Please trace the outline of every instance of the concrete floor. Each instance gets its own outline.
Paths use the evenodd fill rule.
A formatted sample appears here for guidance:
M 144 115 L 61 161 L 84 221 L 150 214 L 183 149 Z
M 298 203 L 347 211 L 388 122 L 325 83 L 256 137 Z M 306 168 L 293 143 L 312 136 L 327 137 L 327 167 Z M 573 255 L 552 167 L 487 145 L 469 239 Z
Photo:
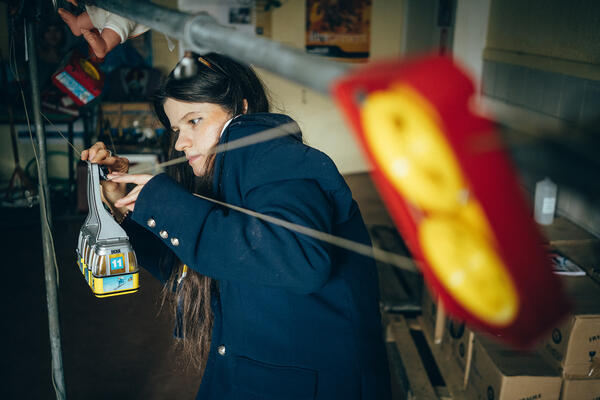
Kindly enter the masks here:
M 160 283 L 142 269 L 140 280 L 141 288 L 137 294 L 101 299 L 95 298 L 82 277 L 75 263 L 75 249 L 78 234 L 84 215 L 67 218 L 56 218 L 54 222 L 55 246 L 60 275 L 59 304 L 64 370 L 68 399 L 193 399 L 201 380 L 195 371 L 183 369 L 172 346 L 173 325 L 169 308 L 159 313 Z M 3 326 L 4 337 L 3 383 L 0 387 L 0 399 L 55 399 L 50 374 L 50 353 L 38 208 L 26 210 L 0 209 L 0 240 L 3 257 L 3 276 L 5 299 Z M 392 224 L 366 173 L 346 178 L 368 224 Z
M 191 399 L 195 397 L 200 380 L 196 373 L 182 368 L 172 347 L 173 326 L 168 308 L 159 313 L 160 283 L 143 270 L 140 274 L 141 288 L 137 294 L 100 299 L 94 297 L 76 266 L 74 253 L 79 229 L 83 221 L 82 217 L 58 220 L 54 224 L 56 254 L 60 272 L 59 304 L 64 370 L 68 399 Z M 3 265 L 5 301 L 3 327 L 5 348 L 0 399 L 54 399 L 50 370 L 50 354 L 40 231 L 38 224 L 28 222 L 16 224 L 10 222 L 13 218 L 3 215 L 1 240 L 4 257 Z M 32 218 L 39 211 L 33 208 Z

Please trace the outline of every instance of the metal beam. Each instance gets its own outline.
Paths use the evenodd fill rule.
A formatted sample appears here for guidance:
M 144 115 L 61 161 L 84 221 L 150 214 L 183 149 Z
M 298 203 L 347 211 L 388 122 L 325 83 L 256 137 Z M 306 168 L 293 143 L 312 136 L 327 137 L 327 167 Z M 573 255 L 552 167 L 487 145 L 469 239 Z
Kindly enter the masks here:
M 168 9 L 146 1 L 136 0 L 81 0 L 82 3 L 93 4 L 137 22 L 177 39 L 184 41 L 189 49 L 198 52 L 210 50 L 225 54 L 240 61 L 261 67 L 278 75 L 327 95 L 333 82 L 349 72 L 354 65 L 338 62 L 322 57 L 307 54 L 303 51 L 265 38 L 255 37 L 238 32 L 231 28 L 222 26 L 206 13 L 191 15 L 176 10 Z M 593 179 L 589 181 L 588 174 L 562 174 L 553 177 L 559 183 L 573 188 L 586 197 L 595 200 L 600 192 L 600 183 Z M 569 166 L 569 160 L 561 156 L 557 157 L 544 149 L 538 148 L 535 169 L 545 171 Z M 513 143 L 506 138 L 508 152 L 519 152 L 519 156 L 515 158 L 518 168 L 522 171 L 532 169 L 532 165 L 524 165 L 519 142 Z M 584 159 L 577 167 L 578 171 L 596 173 L 598 170 L 598 163 Z M 584 154 L 585 146 L 576 143 L 571 146 L 576 154 Z M 559 143 L 564 146 L 564 139 Z
M 225 54 L 240 61 L 261 67 L 290 80 L 325 94 L 329 94 L 329 89 L 334 80 L 346 74 L 352 67 L 351 65 L 308 54 L 301 50 L 264 38 L 251 36 L 221 25 L 208 14 L 191 15 L 162 7 L 148 2 L 137 0 L 87 0 L 86 2 L 115 13 L 159 31 L 171 37 L 184 41 L 191 50 L 198 52 L 209 50 Z
M 54 250 L 52 245 L 51 232 L 52 223 L 48 181 L 47 174 L 46 146 L 44 125 L 41 114 L 40 91 L 36 48 L 37 49 L 34 24 L 33 20 L 28 20 L 26 27 L 26 38 L 34 122 L 37 142 L 37 154 L 41 226 L 42 236 L 44 269 L 48 315 L 49 332 L 52 361 L 52 368 L 51 372 L 57 399 L 62 400 L 66 398 L 63 368 L 58 309 L 56 267 L 54 263 Z

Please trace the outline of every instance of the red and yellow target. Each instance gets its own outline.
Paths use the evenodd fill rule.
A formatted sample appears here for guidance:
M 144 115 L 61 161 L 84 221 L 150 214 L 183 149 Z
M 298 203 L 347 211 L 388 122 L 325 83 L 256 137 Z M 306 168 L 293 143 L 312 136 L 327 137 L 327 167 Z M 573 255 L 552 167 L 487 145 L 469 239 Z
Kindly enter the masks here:
M 467 106 L 474 91 L 472 83 L 448 58 L 435 57 L 417 61 L 380 63 L 358 70 L 335 84 L 334 94 L 348 117 L 367 156 L 374 167 L 372 175 L 393 218 L 422 270 L 427 282 L 440 296 L 449 312 L 479 328 L 520 346 L 529 345 L 567 311 L 567 306 L 541 245 L 542 241 L 533 223 L 508 159 L 500 146 L 482 149 L 477 143 L 501 143 L 490 121 L 473 114 Z

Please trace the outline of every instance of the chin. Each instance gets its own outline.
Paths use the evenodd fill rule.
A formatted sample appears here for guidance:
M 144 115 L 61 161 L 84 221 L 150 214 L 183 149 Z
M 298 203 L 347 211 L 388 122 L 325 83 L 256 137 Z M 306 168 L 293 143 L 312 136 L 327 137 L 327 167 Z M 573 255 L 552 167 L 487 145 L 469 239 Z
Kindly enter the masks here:
M 204 165 L 200 165 L 198 166 L 194 166 L 192 167 L 193 173 L 196 177 L 200 177 L 204 175 L 206 171 L 206 169 Z

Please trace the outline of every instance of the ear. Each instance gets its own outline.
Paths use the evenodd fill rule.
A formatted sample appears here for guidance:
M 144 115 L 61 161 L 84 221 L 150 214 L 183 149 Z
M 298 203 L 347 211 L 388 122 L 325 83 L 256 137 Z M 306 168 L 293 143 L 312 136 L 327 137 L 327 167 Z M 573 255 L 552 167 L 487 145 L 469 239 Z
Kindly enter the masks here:
M 243 99 L 243 114 L 246 114 L 248 110 L 248 103 L 247 99 Z

